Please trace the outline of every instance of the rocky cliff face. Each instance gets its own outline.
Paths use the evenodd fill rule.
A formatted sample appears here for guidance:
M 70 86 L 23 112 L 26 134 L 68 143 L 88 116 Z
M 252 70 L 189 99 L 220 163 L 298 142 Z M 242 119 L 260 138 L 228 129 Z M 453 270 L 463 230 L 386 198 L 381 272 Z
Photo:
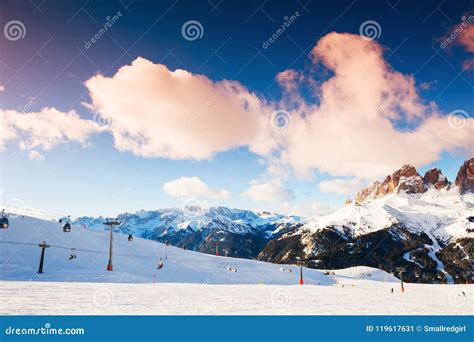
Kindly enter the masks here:
M 415 167 L 408 165 L 404 165 L 403 167 L 385 178 L 383 182 L 376 181 L 366 188 L 361 190 L 356 196 L 356 202 L 361 203 L 367 200 L 382 197 L 390 193 L 397 193 L 402 190 L 408 193 L 424 193 L 427 189 L 424 180 L 418 173 Z
M 455 181 L 455 185 L 459 187 L 459 193 L 464 194 L 470 192 L 474 192 L 474 158 L 465 161 L 461 167 L 458 173 Z
M 442 173 L 440 169 L 436 168 L 433 168 L 425 173 L 423 180 L 425 184 L 426 185 L 430 186 L 430 185 L 435 187 L 435 189 L 439 190 L 444 188 L 448 188 L 450 186 L 450 182 L 447 179 Z
M 409 194 L 420 193 L 426 192 L 431 186 L 438 190 L 450 187 L 450 183 L 438 168 L 434 168 L 426 172 L 423 178 L 417 171 L 416 168 L 410 165 L 404 165 L 403 167 L 385 178 L 383 182 L 377 181 L 373 182 L 372 184 L 358 192 L 355 199 L 357 203 L 362 203 L 367 200 L 379 198 L 391 193 L 398 193 L 402 191 Z

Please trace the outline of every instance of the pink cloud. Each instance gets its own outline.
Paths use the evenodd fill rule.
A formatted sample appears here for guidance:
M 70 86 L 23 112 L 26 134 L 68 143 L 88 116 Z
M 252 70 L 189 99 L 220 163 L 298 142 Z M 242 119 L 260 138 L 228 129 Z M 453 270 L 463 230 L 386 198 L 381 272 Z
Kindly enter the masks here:
M 113 124 L 110 129 L 114 137 L 116 148 L 122 151 L 130 151 L 135 154 L 146 157 L 163 157 L 173 159 L 208 159 L 216 153 L 241 146 L 247 146 L 256 153 L 265 154 L 271 150 L 271 140 L 267 139 L 267 116 L 273 111 L 256 95 L 249 91 L 238 82 L 226 80 L 215 82 L 202 75 L 196 75 L 184 70 L 170 71 L 166 66 L 153 63 L 143 58 L 138 58 L 130 65 L 124 66 L 112 77 L 97 75 L 85 82 L 92 100 L 91 108 L 95 111 L 112 118 Z
M 322 84 L 318 93 L 320 104 L 304 107 L 304 115 L 294 115 L 291 126 L 286 133 L 286 145 L 281 157 L 299 173 L 304 175 L 315 169 L 337 176 L 355 176 L 361 178 L 370 178 L 384 175 L 406 163 L 423 165 L 439 159 L 442 152 L 463 149 L 468 152 L 474 151 L 474 126 L 473 119 L 466 118 L 463 129 L 453 129 L 447 117 L 438 113 L 436 106 L 423 104 L 418 95 L 413 77 L 394 71 L 384 60 L 382 47 L 374 41 L 367 41 L 357 35 L 330 33 L 322 38 L 311 52 L 314 63 L 320 62 L 335 74 Z M 401 131 L 396 128 L 399 122 L 409 123 L 413 128 Z

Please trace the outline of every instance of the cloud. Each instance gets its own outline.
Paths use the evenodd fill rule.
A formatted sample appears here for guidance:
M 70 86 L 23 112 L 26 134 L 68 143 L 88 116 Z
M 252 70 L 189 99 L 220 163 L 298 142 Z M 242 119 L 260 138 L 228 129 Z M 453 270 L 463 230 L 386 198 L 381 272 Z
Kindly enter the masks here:
M 5 91 L 5 87 L 2 85 L 0 85 L 0 92 L 1 92 Z
M 167 182 L 163 186 L 163 188 L 166 193 L 172 197 L 190 199 L 226 199 L 230 197 L 230 193 L 223 189 L 211 188 L 205 183 L 197 177 L 183 177 Z
M 113 123 L 110 128 L 114 138 L 116 148 L 121 151 L 130 151 L 134 154 L 145 157 L 162 157 L 172 159 L 209 159 L 216 153 L 243 146 L 248 146 L 250 150 L 262 155 L 268 154 L 273 147 L 273 140 L 268 138 L 268 118 L 273 110 L 264 101 L 237 82 L 224 80 L 215 82 L 202 75 L 196 75 L 184 70 L 171 71 L 165 65 L 153 63 L 143 58 L 138 58 L 130 65 L 122 66 L 114 76 L 96 75 L 85 82 L 92 100 L 89 108 L 110 118 Z
M 407 163 L 417 166 L 425 165 L 439 159 L 443 151 L 463 150 L 466 154 L 474 149 L 474 123 L 472 118 L 467 118 L 463 129 L 453 129 L 448 117 L 440 113 L 434 104 L 424 104 L 419 97 L 413 77 L 394 71 L 384 60 L 383 49 L 377 42 L 364 40 L 359 35 L 333 33 L 328 34 L 318 41 L 311 54 L 314 63 L 321 63 L 331 71 L 331 77 L 321 83 L 319 89 L 312 94 L 318 99 L 317 104 L 305 104 L 298 113 L 292 112 L 291 126 L 287 130 L 281 158 L 298 173 L 303 176 L 316 169 L 334 176 L 352 176 L 362 179 L 378 177 L 388 173 Z
M 75 142 L 85 145 L 91 135 L 102 131 L 101 127 L 91 120 L 84 120 L 74 111 L 62 112 L 54 108 L 45 108 L 38 112 L 34 112 L 24 113 L 13 110 L 4 110 L 0 109 L 0 116 L 2 124 L 2 134 L 0 137 L 0 150 L 4 150 L 6 142 L 16 140 L 18 141 L 18 145 L 22 150 L 31 151 L 30 157 L 34 156 L 38 157 L 39 152 L 34 149 L 50 150 L 60 144 Z
M 279 103 L 267 101 L 235 81 L 217 81 L 180 69 L 172 71 L 165 66 L 140 58 L 122 67 L 112 76 L 96 75 L 85 82 L 92 101 L 85 105 L 108 124 L 102 127 L 93 121 L 83 119 L 74 111 L 64 113 L 52 108 L 45 108 L 41 112 L 21 114 L 15 111 L 0 110 L 0 114 L 5 122 L 0 139 L 0 148 L 9 140 L 18 140 L 19 147 L 26 150 L 48 150 L 60 144 L 72 141 L 86 145 L 90 136 L 107 130 L 113 135 L 115 146 L 119 151 L 127 151 L 139 156 L 199 160 L 212 158 L 217 153 L 241 147 L 245 147 L 260 156 L 268 167 L 268 175 L 278 180 L 252 185 L 243 195 L 258 201 L 277 201 L 291 197 L 291 191 L 282 185 L 288 169 L 293 169 L 298 176 L 310 176 L 315 170 L 336 177 L 352 177 L 363 180 L 383 176 L 407 163 L 422 166 L 438 160 L 443 152 L 474 151 L 474 119 L 466 118 L 462 129 L 453 128 L 449 117 L 438 110 L 435 104 L 424 102 L 419 96 L 413 76 L 400 73 L 392 69 L 383 56 L 384 49 L 375 41 L 368 41 L 357 35 L 332 32 L 321 38 L 311 52 L 311 59 L 315 65 L 325 67 L 322 76 L 293 70 L 282 71 L 276 77 L 285 94 Z M 276 109 L 286 111 L 291 118 L 287 127 L 276 129 L 271 123 L 272 114 Z
M 353 194 L 359 191 L 365 184 L 360 180 L 356 178 L 348 179 L 337 178 L 329 180 L 319 182 L 319 189 L 324 192 L 329 192 L 344 195 L 348 195 Z
M 242 194 L 243 197 L 259 202 L 275 203 L 282 202 L 288 202 L 293 200 L 295 196 L 293 191 L 283 186 L 280 181 L 275 180 L 266 182 L 253 184 L 245 191 Z
M 462 46 L 466 51 L 470 53 L 474 53 L 474 15 L 467 13 L 462 17 L 462 21 L 452 26 L 451 26 L 446 35 L 439 39 L 440 43 L 440 46 L 442 49 L 449 48 L 454 45 Z M 474 67 L 474 58 L 470 57 L 463 62 L 463 70 L 472 70 Z
M 37 160 L 41 161 L 44 160 L 44 156 L 42 154 L 35 150 L 30 150 L 29 154 L 28 152 L 28 157 L 33 160 Z

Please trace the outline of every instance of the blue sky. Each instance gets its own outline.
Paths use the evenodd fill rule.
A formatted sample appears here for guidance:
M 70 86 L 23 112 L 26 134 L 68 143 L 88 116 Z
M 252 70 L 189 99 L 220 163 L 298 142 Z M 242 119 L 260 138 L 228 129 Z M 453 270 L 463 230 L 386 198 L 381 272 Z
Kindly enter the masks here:
M 3 1 L 0 6 L 2 27 L 14 19 L 23 23 L 26 33 L 22 39 L 10 40 L 4 35 L 0 37 L 0 84 L 4 89 L 0 94 L 1 110 L 16 110 L 19 115 L 51 107 L 63 112 L 74 110 L 85 120 L 94 120 L 94 113 L 80 102 L 91 103 L 91 96 L 84 82 L 98 74 L 111 78 L 122 67 L 141 57 L 155 64 L 164 64 L 169 70 L 183 69 L 213 81 L 234 80 L 275 108 L 281 106 L 282 86 L 275 81 L 276 74 L 289 69 L 308 75 L 319 85 L 333 76 L 331 70 L 312 61 L 309 53 L 319 40 L 331 32 L 359 34 L 361 24 L 369 20 L 377 21 L 381 30 L 376 41 L 384 50 L 383 59 L 397 72 L 414 77 L 420 100 L 426 105 L 434 101 L 442 114 L 460 110 L 473 118 L 473 72 L 462 67 L 471 56 L 466 48 L 456 42 L 446 49 L 440 49 L 439 40 L 462 21 L 462 16 L 472 14 L 472 5 L 468 0 L 445 3 L 438 1 L 400 2 L 370 1 L 334 1 L 326 2 L 306 0 L 294 2 L 268 1 L 259 3 L 252 1 L 72 1 L 61 3 L 46 0 L 40 4 L 28 1 Z M 312 203 L 336 207 L 353 194 L 322 191 L 319 183 L 336 179 L 355 179 L 362 185 L 374 178 L 356 171 L 335 172 L 334 168 L 311 161 L 310 174 L 302 177 L 294 173 L 291 165 L 284 164 L 285 176 L 276 176 L 267 170 L 271 154 L 254 153 L 251 145 L 238 146 L 214 153 L 208 159 L 149 157 L 117 149 L 112 134 L 105 132 L 88 137 L 86 146 L 76 142 L 59 143 L 49 150 L 34 148 L 42 157 L 33 159 L 29 150 L 21 147 L 18 137 L 7 141 L 1 155 L 3 204 L 17 199 L 27 207 L 43 209 L 56 215 L 113 215 L 123 212 L 174 206 L 181 207 L 188 199 L 164 192 L 164 183 L 183 177 L 197 177 L 211 189 L 225 189 L 229 195 L 222 198 L 199 196 L 198 200 L 207 205 L 219 204 L 239 208 L 279 210 L 307 214 Z M 420 162 L 405 160 L 418 164 L 420 173 L 434 166 L 439 167 L 452 181 L 463 160 L 472 155 L 471 144 L 465 148 L 443 149 L 438 158 L 419 158 Z M 262 201 L 243 195 L 252 185 L 271 182 L 290 194 L 286 207 L 278 196 L 272 201 Z M 180 29 L 188 20 L 197 20 L 203 27 L 202 38 L 192 41 L 184 39 Z M 115 15 L 120 11 L 120 17 L 89 49 L 84 46 L 107 21 L 106 17 Z M 296 11 L 298 18 L 266 49 L 261 45 Z M 308 88 L 300 93 L 310 106 L 319 104 Z M 407 130 L 417 123 L 400 120 L 393 123 L 399 131 Z M 374 163 L 369 157 L 364 167 L 370 169 Z M 66 134 L 77 127 L 71 126 L 64 129 Z M 308 155 L 314 148 L 308 144 Z M 360 87 L 365 87 L 364 80 L 360 80 Z M 341 166 L 348 161 L 340 159 Z

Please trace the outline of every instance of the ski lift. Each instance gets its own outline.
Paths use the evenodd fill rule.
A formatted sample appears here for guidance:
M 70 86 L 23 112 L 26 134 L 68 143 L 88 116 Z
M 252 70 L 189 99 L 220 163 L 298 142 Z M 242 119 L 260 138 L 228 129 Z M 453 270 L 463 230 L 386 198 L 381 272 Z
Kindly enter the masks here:
M 67 221 L 66 222 L 63 226 L 63 232 L 65 232 L 66 233 L 71 231 L 70 216 L 69 214 L 68 217 L 66 219 Z M 59 220 L 59 223 L 61 223 L 65 220 L 64 218 L 63 218 Z
M 128 241 L 131 241 L 129 242 L 133 241 L 133 237 L 130 233 L 128 236 Z
M 5 211 L 3 208 L 2 213 L 2 217 L 0 219 L 0 229 L 8 229 L 9 225 L 9 221 L 7 217 L 5 215 Z
M 77 258 L 76 254 L 75 253 L 75 248 L 72 248 L 71 251 L 71 256 L 70 254 L 69 260 L 72 260 Z

